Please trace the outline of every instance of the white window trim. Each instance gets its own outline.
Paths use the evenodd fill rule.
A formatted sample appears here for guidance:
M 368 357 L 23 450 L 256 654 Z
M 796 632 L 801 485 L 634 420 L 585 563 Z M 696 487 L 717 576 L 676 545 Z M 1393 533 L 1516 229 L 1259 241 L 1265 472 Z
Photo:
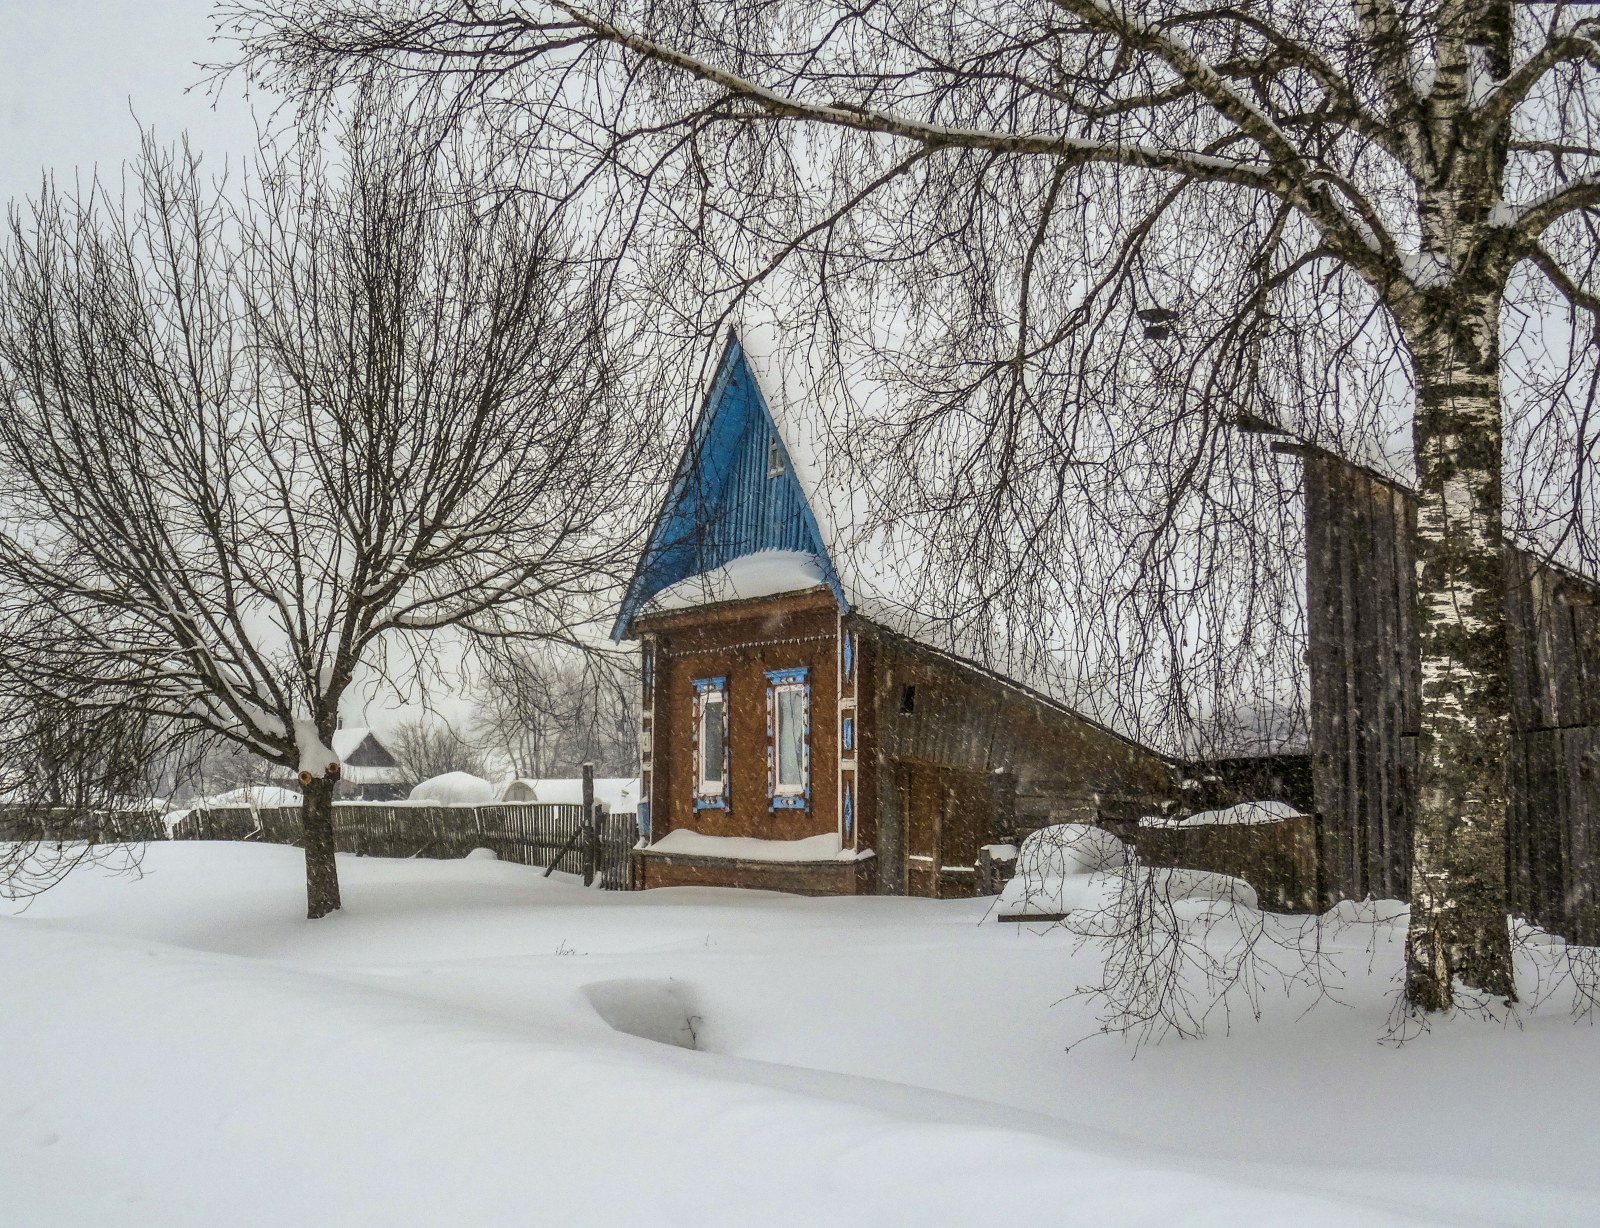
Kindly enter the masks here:
M 810 670 L 806 667 L 767 671 L 768 693 L 768 792 L 769 810 L 809 810 L 811 805 L 811 773 Z M 800 696 L 800 781 L 780 784 L 778 780 L 780 749 L 778 722 L 780 695 L 792 691 Z
M 797 797 L 805 795 L 809 766 L 809 740 L 807 736 L 806 703 L 806 687 L 804 683 L 783 683 L 772 686 L 772 698 L 774 714 L 774 770 L 773 791 L 775 796 Z M 786 694 L 793 694 L 799 697 L 800 742 L 799 777 L 796 781 L 786 782 L 781 779 L 783 733 L 781 724 L 782 698 Z
M 694 755 L 695 797 L 697 808 L 726 807 L 728 791 L 729 749 L 729 711 L 726 678 L 694 679 L 696 692 L 694 702 Z M 706 717 L 713 702 L 720 706 L 722 759 L 720 764 L 721 778 L 717 780 L 707 779 L 705 748 Z

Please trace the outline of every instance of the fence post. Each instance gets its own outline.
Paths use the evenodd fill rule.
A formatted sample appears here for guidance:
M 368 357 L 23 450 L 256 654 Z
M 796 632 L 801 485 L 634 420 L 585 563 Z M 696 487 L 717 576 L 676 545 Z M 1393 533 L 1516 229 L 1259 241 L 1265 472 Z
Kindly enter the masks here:
M 593 762 L 585 762 L 582 766 L 582 811 L 580 823 L 581 864 L 584 886 L 592 886 L 595 876 L 597 856 L 594 821 L 595 817 Z

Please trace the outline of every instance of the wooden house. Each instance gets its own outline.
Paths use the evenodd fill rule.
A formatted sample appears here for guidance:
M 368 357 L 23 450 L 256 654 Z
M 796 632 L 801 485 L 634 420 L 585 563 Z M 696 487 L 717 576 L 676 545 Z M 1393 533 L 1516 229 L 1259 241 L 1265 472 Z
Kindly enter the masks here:
M 1306 444 L 1279 444 L 1302 458 L 1306 506 L 1308 646 L 1313 789 L 1321 820 L 1319 859 L 1325 905 L 1339 898 L 1408 898 L 1420 699 L 1420 653 L 1415 618 L 1415 493 L 1392 479 Z M 1513 911 L 1585 944 L 1600 941 L 1600 583 L 1509 543 L 1505 550 L 1505 607 L 1510 655 L 1509 882 Z
M 920 626 L 914 606 L 896 598 L 917 556 L 865 531 L 856 496 L 832 475 L 811 404 L 773 352 L 762 353 L 737 334 L 729 336 L 692 435 L 618 614 L 614 637 L 639 641 L 642 661 L 641 846 L 633 855 L 636 887 L 697 884 L 769 888 L 808 893 L 879 893 L 947 897 L 973 894 L 980 849 L 1045 824 L 1157 808 L 1174 794 L 1176 765 L 1053 698 L 952 651 Z

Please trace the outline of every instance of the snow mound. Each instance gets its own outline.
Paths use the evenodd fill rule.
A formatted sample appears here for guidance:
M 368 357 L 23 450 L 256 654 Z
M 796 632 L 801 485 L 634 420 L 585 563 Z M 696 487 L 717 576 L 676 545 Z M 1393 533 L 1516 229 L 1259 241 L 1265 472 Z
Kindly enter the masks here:
M 822 564 L 815 555 L 807 552 L 776 550 L 762 550 L 733 560 L 724 566 L 686 578 L 662 590 L 650 599 L 647 608 L 654 611 L 688 608 L 722 602 L 763 597 L 813 588 L 826 582 Z
M 246 807 L 253 809 L 288 807 L 299 807 L 302 803 L 302 794 L 295 790 L 274 786 L 250 786 L 232 790 L 207 797 L 191 800 L 189 809 L 214 809 L 236 807 Z
M 679 855 L 776 862 L 800 862 L 862 859 L 873 855 L 871 850 L 842 849 L 838 833 L 830 833 L 794 840 L 712 836 L 686 829 L 675 829 L 650 846 L 651 851 Z
M 577 777 L 565 778 L 521 778 L 511 781 L 503 787 L 499 800 L 508 803 L 529 803 L 579 805 L 582 801 L 582 779 Z M 640 799 L 640 778 L 597 778 L 593 782 L 595 800 L 613 813 L 634 811 Z
M 468 772 L 457 771 L 443 774 L 421 782 L 410 791 L 409 799 L 414 802 L 428 802 L 436 804 L 488 804 L 497 801 L 499 791 L 491 782 Z
M 1128 847 L 1108 831 L 1081 823 L 1069 823 L 1046 827 L 1031 833 L 1025 838 L 1018 856 L 1017 875 L 1040 878 L 1056 878 L 1122 867 L 1128 862 Z
M 1139 819 L 1139 826 L 1157 828 L 1187 828 L 1207 826 L 1252 825 L 1270 824 L 1302 816 L 1301 812 L 1289 803 L 1276 800 L 1263 800 L 1238 804 L 1227 808 L 1201 812 L 1185 817 L 1144 816 Z
M 1260 905 L 1255 889 L 1243 879 L 1217 873 L 1184 869 L 1155 868 L 1147 870 L 1149 887 L 1158 898 L 1174 905 L 1182 904 L 1204 906 L 1197 910 L 1192 908 L 1178 911 L 1187 915 L 1210 912 L 1212 904 L 1256 910 Z
M 701 1048 L 702 1017 L 693 994 L 685 985 L 671 978 L 661 980 L 627 978 L 590 984 L 582 992 L 603 1021 L 615 1031 L 650 1041 L 692 1050 Z
M 1057 917 L 1079 911 L 1099 911 L 1125 906 L 1141 893 L 1165 904 L 1187 921 L 1224 909 L 1258 907 L 1257 892 L 1244 880 L 1220 874 L 1186 869 L 1140 867 L 1127 846 L 1108 831 L 1081 824 L 1062 824 L 1038 830 L 1026 838 L 1019 853 L 1017 873 L 1000 894 L 995 914 L 1001 917 Z

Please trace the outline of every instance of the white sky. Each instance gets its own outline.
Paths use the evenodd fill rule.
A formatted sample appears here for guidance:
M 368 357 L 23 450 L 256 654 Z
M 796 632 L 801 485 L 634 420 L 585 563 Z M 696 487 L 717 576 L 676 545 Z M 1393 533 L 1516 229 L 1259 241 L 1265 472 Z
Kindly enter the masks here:
M 267 124 L 278 101 L 270 96 L 247 100 L 242 82 L 231 82 L 218 99 L 210 95 L 199 63 L 228 57 L 229 47 L 211 43 L 210 0 L 0 0 L 0 200 L 8 202 L 36 194 L 44 172 L 51 171 L 64 187 L 95 172 L 115 182 L 121 164 L 137 153 L 140 124 L 153 128 L 159 141 L 172 143 L 186 132 L 213 171 L 235 166 L 255 147 L 257 117 Z M 344 704 L 346 720 L 386 726 L 419 710 L 412 695 L 408 704 L 369 684 L 356 686 Z M 448 667 L 431 678 L 437 709 L 462 726 L 471 706 L 452 692 L 460 685 Z
M 197 62 L 225 58 L 228 46 L 211 44 L 210 0 L 0 0 L 0 197 L 7 201 L 36 193 L 43 172 L 50 169 L 66 187 L 80 171 L 85 179 L 97 166 L 108 179 L 137 150 L 139 122 L 153 128 L 161 141 L 175 141 L 185 130 L 211 167 L 220 171 L 226 158 L 233 166 L 254 144 L 255 123 L 242 84 L 230 83 L 214 107 Z M 275 100 L 267 96 L 256 101 L 263 123 L 270 116 Z

